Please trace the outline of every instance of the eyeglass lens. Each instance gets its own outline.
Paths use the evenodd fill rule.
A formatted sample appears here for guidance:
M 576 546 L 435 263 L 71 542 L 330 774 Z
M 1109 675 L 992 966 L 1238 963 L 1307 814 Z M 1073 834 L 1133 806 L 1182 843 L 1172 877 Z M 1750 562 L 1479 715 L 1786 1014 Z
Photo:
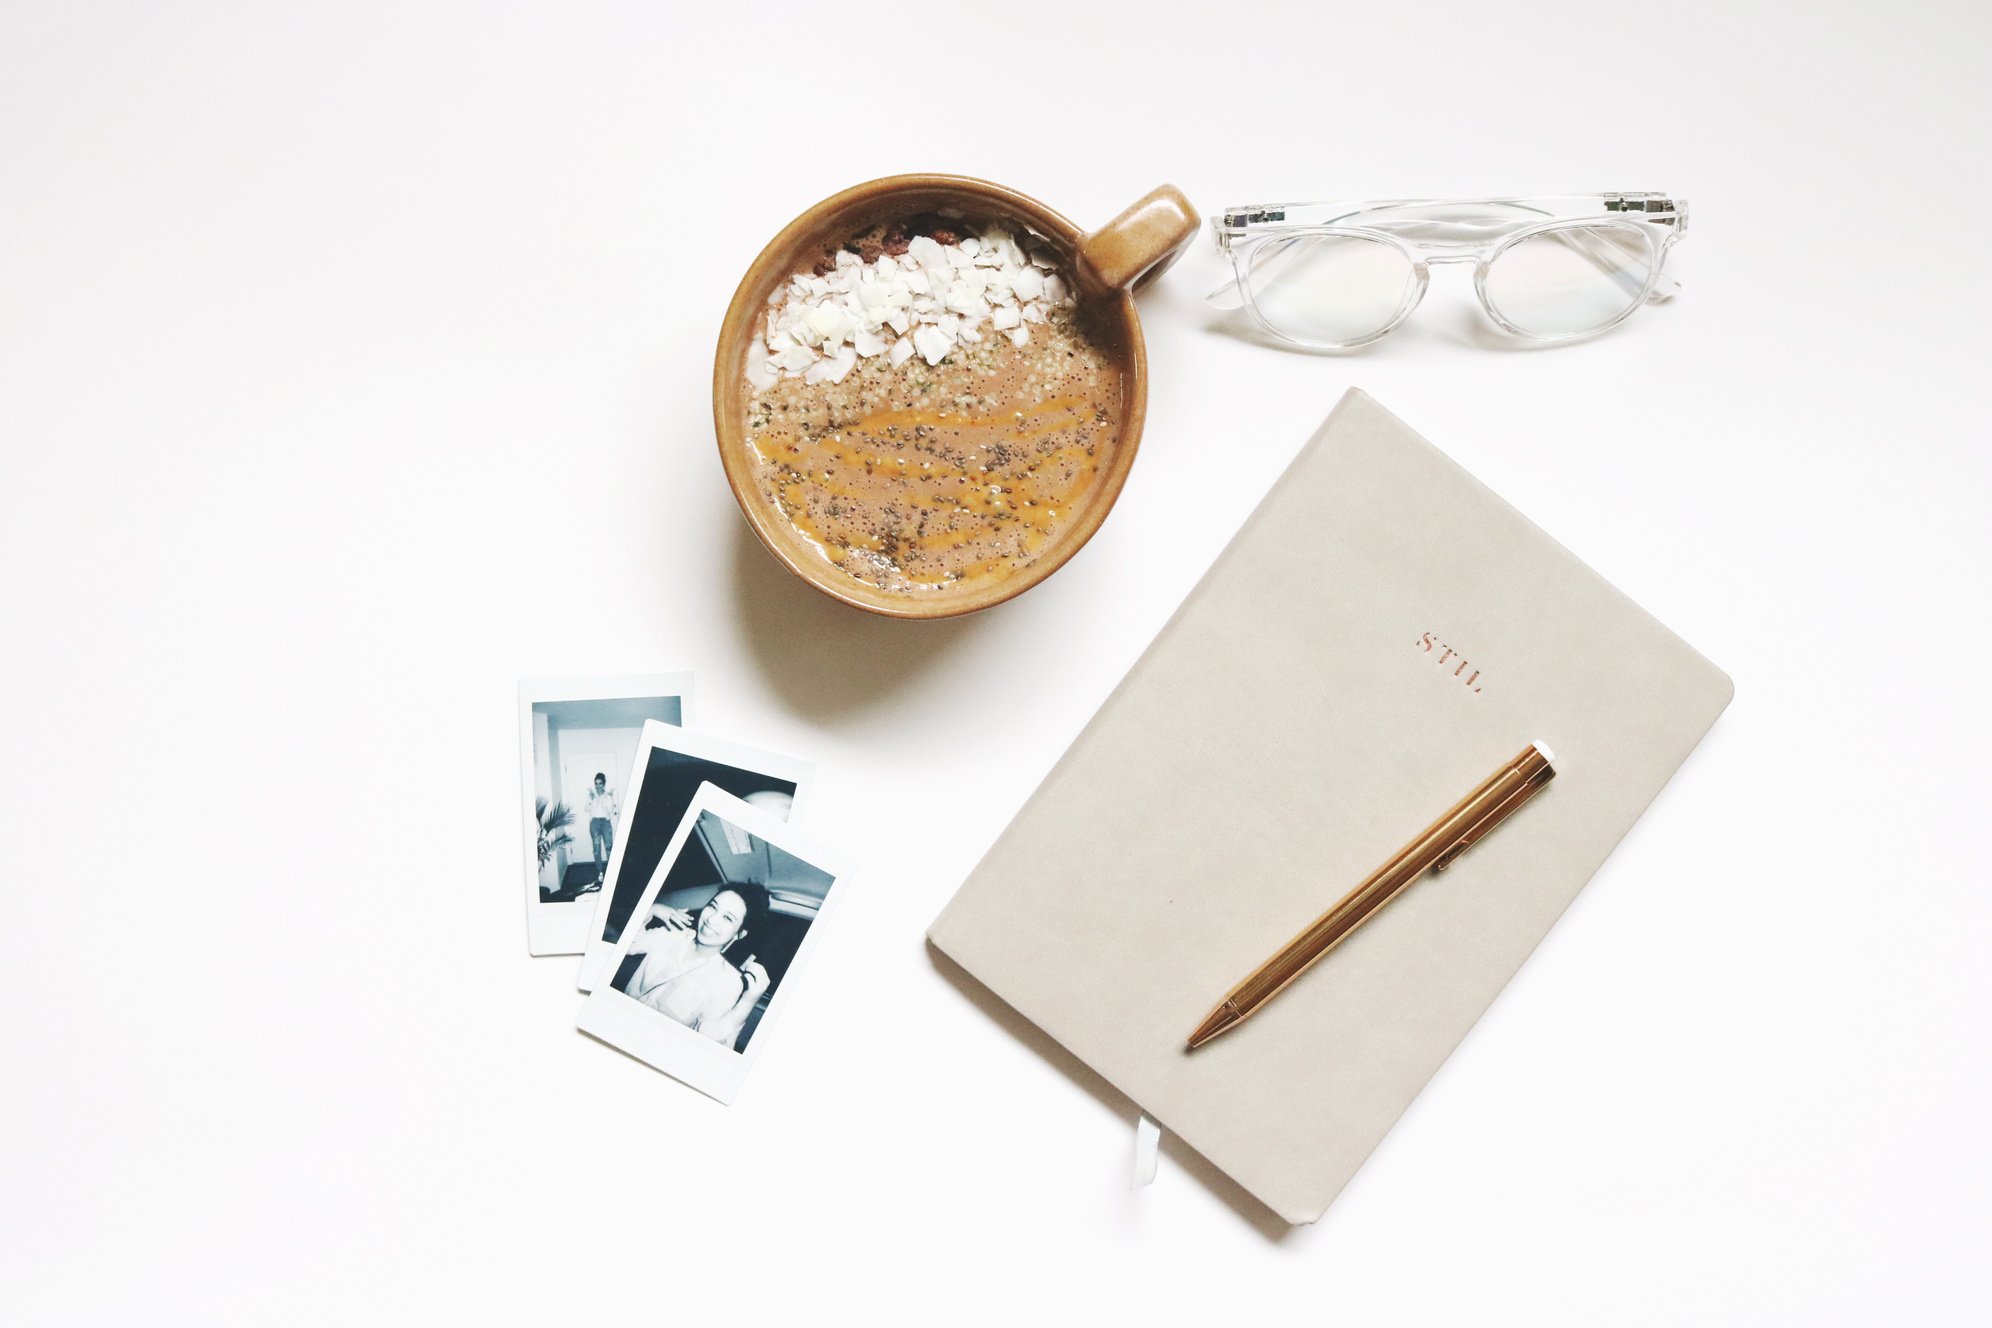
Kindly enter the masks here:
M 1488 265 L 1482 288 L 1489 306 L 1516 328 L 1535 336 L 1560 337 L 1579 335 L 1605 327 L 1629 313 L 1644 295 L 1650 283 L 1654 262 L 1653 244 L 1641 230 L 1630 225 L 1605 223 L 1560 228 L 1531 235 L 1501 250 Z
M 1249 295 L 1260 317 L 1276 332 L 1301 341 L 1333 346 L 1361 342 L 1388 328 L 1403 310 L 1415 284 L 1415 267 L 1402 251 L 1383 241 L 1348 235 L 1302 235 L 1263 244 L 1253 256 L 1248 276 Z

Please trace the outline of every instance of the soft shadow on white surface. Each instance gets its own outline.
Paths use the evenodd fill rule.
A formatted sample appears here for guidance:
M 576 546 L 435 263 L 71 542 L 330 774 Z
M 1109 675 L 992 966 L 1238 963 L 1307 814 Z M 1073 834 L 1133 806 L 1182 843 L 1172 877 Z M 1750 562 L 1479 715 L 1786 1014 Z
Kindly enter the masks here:
M 1008 1004 L 930 942 L 925 949 L 936 971 L 976 1008 L 1046 1060 L 1094 1098 L 1105 1109 L 1126 1121 L 1131 1145 L 1139 1107 L 1084 1062 Z M 1277 1245 L 1294 1232 L 1292 1227 L 1165 1127 L 1161 1145 L 1163 1154 L 1204 1185 L 1264 1238 Z
M 750 657 L 785 705 L 813 722 L 827 723 L 903 696 L 910 681 L 933 668 L 978 632 L 987 612 L 933 621 L 906 621 L 886 618 L 839 603 L 800 581 L 763 548 L 743 521 L 733 527 L 732 573 L 741 631 Z

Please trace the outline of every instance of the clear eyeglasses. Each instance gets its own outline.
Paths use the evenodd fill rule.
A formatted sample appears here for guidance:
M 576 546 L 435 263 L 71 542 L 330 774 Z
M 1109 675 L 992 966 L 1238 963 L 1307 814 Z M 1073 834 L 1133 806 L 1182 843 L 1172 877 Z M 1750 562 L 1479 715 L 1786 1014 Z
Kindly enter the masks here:
M 1413 200 L 1294 204 L 1232 208 L 1212 218 L 1219 249 L 1231 257 L 1236 277 L 1209 297 L 1215 305 L 1246 308 L 1269 333 L 1305 346 L 1326 349 L 1354 348 L 1373 342 L 1398 327 L 1422 299 L 1433 264 L 1474 262 L 1478 300 L 1493 321 L 1514 335 L 1545 342 L 1576 340 L 1615 327 L 1644 303 L 1669 299 L 1680 287 L 1662 272 L 1666 256 L 1687 227 L 1687 203 L 1659 193 L 1606 193 L 1478 200 Z

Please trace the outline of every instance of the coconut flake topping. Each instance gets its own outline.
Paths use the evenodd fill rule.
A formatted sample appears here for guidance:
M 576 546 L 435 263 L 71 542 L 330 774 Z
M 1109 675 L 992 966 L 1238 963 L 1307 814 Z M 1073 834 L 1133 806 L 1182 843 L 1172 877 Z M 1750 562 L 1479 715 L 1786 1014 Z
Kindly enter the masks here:
M 849 251 L 837 252 L 834 268 L 822 276 L 800 272 L 772 295 L 763 336 L 749 345 L 746 373 L 755 390 L 765 390 L 783 378 L 802 378 L 808 383 L 841 382 L 860 360 L 883 355 L 896 368 L 916 355 L 935 366 L 959 345 L 979 343 L 986 334 L 1003 334 L 1019 347 L 1029 343 L 1029 323 L 1044 323 L 1051 311 L 1073 303 L 1073 296 L 1051 253 L 1032 242 L 1028 250 L 1003 228 L 993 227 L 949 245 L 925 235 L 913 237 L 902 255 L 883 253 L 870 262 Z

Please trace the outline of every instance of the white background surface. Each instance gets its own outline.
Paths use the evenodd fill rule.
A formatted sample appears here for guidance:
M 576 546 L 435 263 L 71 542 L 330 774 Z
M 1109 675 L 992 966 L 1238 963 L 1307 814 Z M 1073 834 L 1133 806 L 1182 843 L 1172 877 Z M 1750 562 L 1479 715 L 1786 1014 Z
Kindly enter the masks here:
M 838 1302 L 888 1320 L 1195 1322 L 1302 1313 L 1352 1323 L 1984 1323 L 1988 1224 L 1987 521 L 1986 19 L 1975 5 L 1009 6 L 875 11 L 621 4 L 120 6 L 12 0 L 0 9 L 0 679 L 8 960 L 0 969 L 0 1285 L 15 1322 L 802 1322 Z M 1147 1192 L 1127 1189 L 1132 1111 L 1108 1089 L 1020 1038 L 928 958 L 924 926 L 1345 387 L 1360 383 L 1734 675 L 1736 705 L 1321 1224 L 1288 1234 L 1180 1151 Z M 709 350 L 738 273 L 793 213 L 847 183 L 906 169 L 958 170 L 1018 185 L 1090 225 L 1166 178 L 1204 207 L 1290 197 L 1666 188 L 1693 201 L 1681 296 L 1592 345 L 1525 353 L 1483 336 L 1457 269 L 1441 269 L 1415 324 L 1365 354 L 1319 359 L 1253 345 L 1208 327 L 1209 239 L 1143 302 L 1155 380 L 1143 453 L 1112 521 L 1070 568 L 1009 607 L 949 625 L 871 621 L 794 584 L 745 534 L 712 451 Z M 574 1032 L 573 961 L 527 959 L 518 888 L 516 679 L 691 667 L 708 730 L 821 762 L 811 825 L 864 868 L 739 1105 L 727 1110 Z

